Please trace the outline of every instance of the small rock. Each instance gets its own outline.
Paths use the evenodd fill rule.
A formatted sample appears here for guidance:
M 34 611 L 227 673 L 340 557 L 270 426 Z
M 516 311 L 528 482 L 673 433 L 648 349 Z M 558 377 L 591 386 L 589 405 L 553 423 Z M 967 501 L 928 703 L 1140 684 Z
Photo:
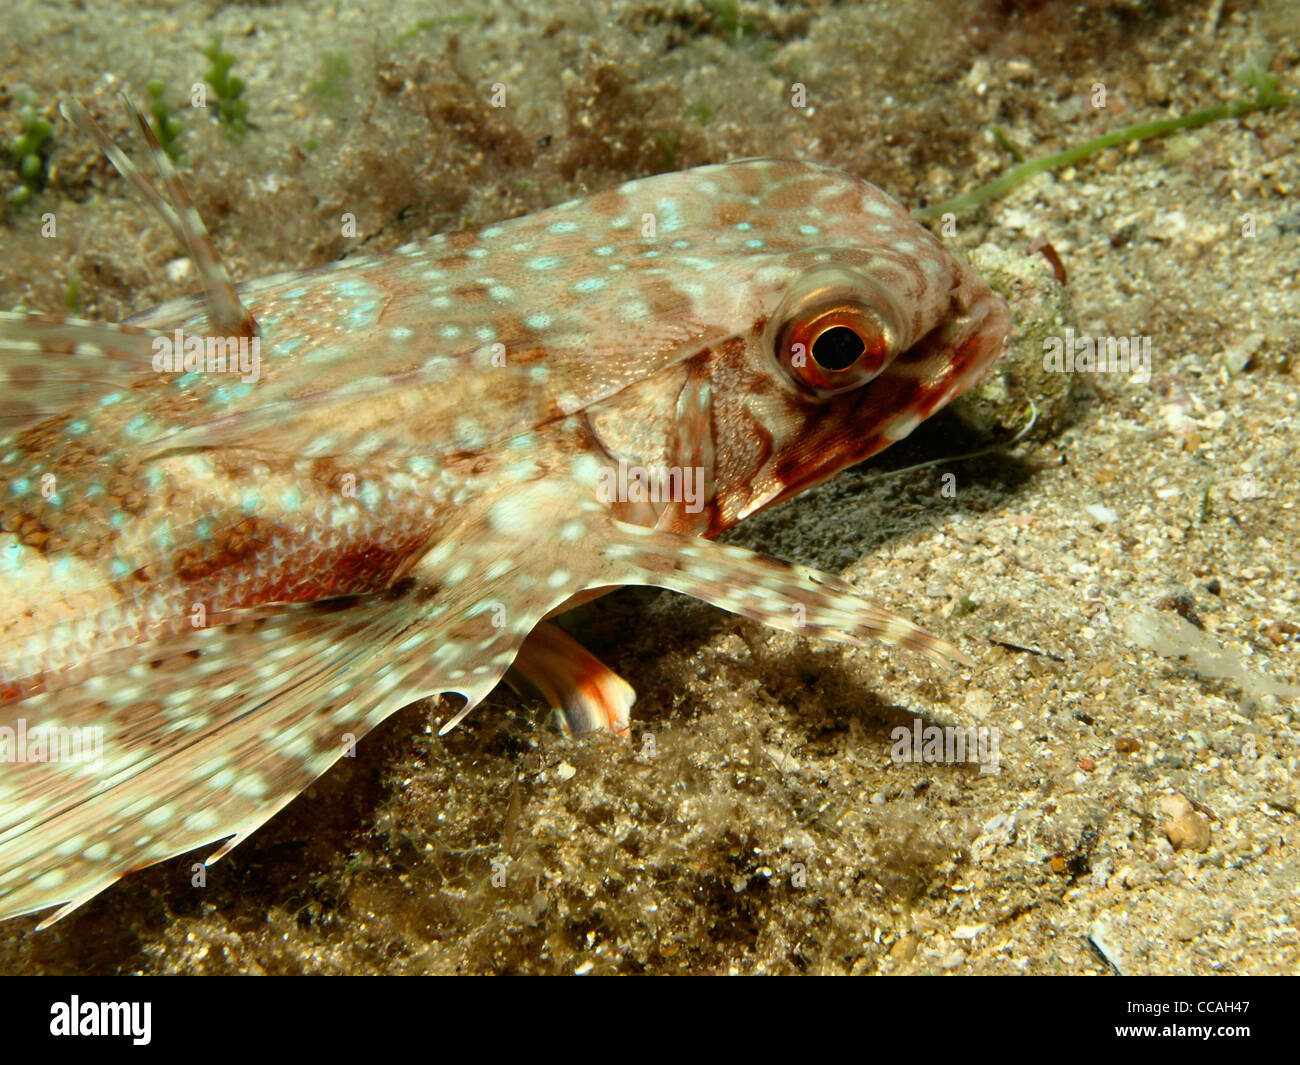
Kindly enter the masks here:
M 892 960 L 903 962 L 911 960 L 916 955 L 917 945 L 917 937 L 911 933 L 907 933 L 899 938 L 890 949 L 889 956 Z
M 177 284 L 188 279 L 193 272 L 193 262 L 187 257 L 172 260 L 164 265 L 164 274 L 170 283 Z
M 993 707 L 993 698 L 992 693 L 984 689 L 972 689 L 967 692 L 963 701 L 963 709 L 974 718 L 982 720 L 987 717 Z
M 1204 625 L 1197 616 L 1195 610 L 1195 597 L 1191 590 L 1181 585 L 1173 584 L 1168 586 L 1164 594 L 1153 602 L 1153 606 L 1158 610 L 1174 612 L 1187 620 L 1199 629 L 1203 629 Z
M 1223 354 L 1223 360 L 1229 371 L 1234 376 L 1243 372 L 1248 368 L 1256 353 L 1262 345 L 1265 339 L 1265 334 L 1261 332 L 1256 332 L 1250 334 L 1233 344 L 1227 346 Z
M 1109 921 L 1104 918 L 1100 918 L 1091 925 L 1088 932 L 1088 938 L 1098 952 L 1114 970 L 1117 974 L 1124 975 L 1124 959 Z
M 1201 852 L 1208 850 L 1211 840 L 1211 831 L 1208 819 L 1198 812 L 1183 794 L 1177 793 L 1163 798 L 1158 806 L 1162 819 L 1161 828 L 1176 850 L 1189 849 Z
M 1280 646 L 1288 642 L 1289 637 L 1300 634 L 1300 626 L 1288 621 L 1274 621 L 1263 630 L 1263 634 L 1271 640 L 1275 645 Z

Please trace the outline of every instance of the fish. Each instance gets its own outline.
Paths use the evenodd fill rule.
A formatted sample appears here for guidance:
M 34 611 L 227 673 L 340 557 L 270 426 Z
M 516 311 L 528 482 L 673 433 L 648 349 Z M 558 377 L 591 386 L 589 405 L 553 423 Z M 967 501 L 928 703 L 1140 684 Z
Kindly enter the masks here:
M 36 927 L 47 928 L 131 872 L 216 843 L 207 865 L 230 853 L 397 709 L 432 696 L 463 700 L 440 730 L 454 728 L 504 680 L 538 691 L 572 731 L 628 733 L 635 690 L 552 619 L 619 586 L 666 588 L 778 629 L 859 647 L 878 640 L 950 666 L 972 662 L 958 647 L 871 603 L 846 579 L 715 540 L 721 533 L 886 448 L 978 381 L 1006 346 L 1009 308 L 975 271 L 870 182 L 814 162 L 755 158 L 646 177 L 523 217 L 236 286 L 175 170 L 137 109 L 123 99 L 158 177 L 150 180 L 77 101 L 63 104 L 64 118 L 95 142 L 185 249 L 203 289 L 117 323 L 21 312 L 0 313 L 0 919 L 51 910 Z

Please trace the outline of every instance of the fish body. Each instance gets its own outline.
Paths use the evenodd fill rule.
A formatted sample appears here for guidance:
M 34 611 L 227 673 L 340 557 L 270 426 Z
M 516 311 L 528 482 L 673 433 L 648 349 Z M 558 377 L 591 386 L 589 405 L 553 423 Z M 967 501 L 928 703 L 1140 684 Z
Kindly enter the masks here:
M 0 317 L 0 364 L 14 385 L 0 413 L 0 741 L 21 757 L 0 762 L 0 918 L 57 906 L 52 922 L 130 871 L 221 839 L 220 857 L 291 800 L 389 713 L 430 694 L 460 693 L 459 721 L 513 668 L 579 728 L 626 730 L 633 689 L 546 618 L 607 589 L 635 583 L 673 589 L 777 627 L 857 644 L 874 636 L 945 661 L 962 658 L 954 648 L 866 602 L 841 579 L 711 541 L 717 534 L 888 446 L 977 380 L 1001 351 L 1010 326 L 1006 304 L 880 189 L 817 164 L 758 159 L 651 177 L 522 218 L 308 271 L 232 285 L 182 187 L 154 145 L 163 191 L 157 192 L 77 107 L 69 112 L 170 225 L 200 267 L 205 297 L 168 303 L 121 325 L 17 314 Z M 99 743 L 97 760 L 48 758 L 55 736 Z M 28 758 L 35 735 L 48 756 Z

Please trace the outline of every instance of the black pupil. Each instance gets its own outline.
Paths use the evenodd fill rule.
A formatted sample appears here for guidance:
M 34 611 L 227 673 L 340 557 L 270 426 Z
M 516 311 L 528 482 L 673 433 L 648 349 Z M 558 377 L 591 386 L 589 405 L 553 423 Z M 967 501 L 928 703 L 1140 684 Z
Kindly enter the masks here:
M 817 337 L 812 346 L 812 354 L 818 365 L 829 371 L 841 371 L 853 365 L 863 353 L 865 346 L 858 334 L 848 327 L 838 326 L 826 330 Z

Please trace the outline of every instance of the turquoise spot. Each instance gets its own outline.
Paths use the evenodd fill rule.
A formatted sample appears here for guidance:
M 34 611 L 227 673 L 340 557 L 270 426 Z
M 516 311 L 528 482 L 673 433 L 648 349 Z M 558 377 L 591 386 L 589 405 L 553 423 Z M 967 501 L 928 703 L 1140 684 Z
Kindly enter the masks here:
M 495 226 L 489 226 L 479 231 L 479 235 L 480 239 L 490 239 L 500 235 L 503 231 L 502 227 L 493 225 Z
M 533 312 L 525 316 L 524 321 L 529 328 L 538 331 L 545 330 L 551 326 L 553 319 L 550 314 L 543 312 Z
M 299 492 L 296 488 L 287 488 L 282 492 L 281 499 L 281 504 L 284 510 L 292 512 L 298 510 L 301 504 L 301 496 Z
M 574 290 L 582 293 L 597 291 L 605 287 L 607 283 L 605 279 L 598 277 L 590 277 L 577 282 L 573 286 Z
M 251 493 L 243 497 L 241 504 L 242 508 L 247 512 L 251 513 L 257 511 L 261 506 L 261 499 L 259 495 L 255 493 Z
M 549 370 L 546 366 L 538 364 L 530 367 L 528 372 L 531 379 L 535 381 L 544 381 L 549 375 Z
M 501 477 L 505 483 L 516 484 L 527 482 L 535 479 L 540 471 L 535 461 L 525 457 L 521 457 L 502 465 L 501 470 Z
M 277 345 L 277 354 L 287 356 L 291 354 L 305 343 L 306 338 L 301 336 L 289 338 Z
M 597 256 L 606 257 L 614 254 L 615 250 L 613 247 L 606 245 L 595 247 L 591 253 Z
M 649 249 L 641 252 L 641 257 L 648 258 L 658 257 L 662 254 L 660 250 L 656 249 Z
M 482 446 L 486 441 L 486 436 L 477 422 L 471 416 L 463 416 L 457 419 L 454 429 L 454 439 L 457 445 L 469 449 L 474 449 Z
M 439 334 L 442 338 L 451 340 L 460 337 L 464 330 L 458 325 L 449 323 L 439 327 Z
M 738 230 L 744 231 L 748 231 L 753 228 L 750 223 L 744 222 L 739 223 L 735 224 L 734 228 Z
M 281 297 L 286 300 L 297 300 L 303 298 L 309 290 L 305 287 L 297 287 L 284 292 Z
M 87 499 L 95 498 L 104 494 L 105 490 L 104 485 L 95 482 L 86 488 L 85 495 Z
M 471 248 L 465 252 L 468 258 L 475 259 L 480 259 L 486 257 L 487 251 L 481 248 Z
M 100 406 L 109 406 L 121 401 L 124 397 L 123 393 L 119 392 L 114 392 L 100 398 L 99 403 Z
M 124 560 L 119 557 L 114 557 L 110 565 L 110 571 L 112 576 L 116 578 L 121 578 L 127 576 L 130 571 L 130 567 Z
M 126 522 L 126 514 L 120 511 L 116 511 L 111 515 L 110 524 L 115 528 L 121 528 Z
M 764 247 L 765 242 L 761 239 L 755 238 L 745 241 L 743 247 L 750 249 L 759 249 Z
M 395 326 L 389 330 L 388 334 L 391 340 L 405 340 L 409 339 L 413 336 L 414 332 L 410 327 L 402 326 Z
M 670 246 L 675 249 L 686 249 L 692 247 L 692 242 L 685 239 L 679 239 L 672 242 Z
M 683 224 L 678 203 L 672 200 L 665 200 L 656 204 L 656 219 L 659 230 L 665 232 L 672 232 L 681 228 Z
M 215 397 L 219 402 L 230 403 L 249 395 L 255 389 L 252 382 L 218 387 L 215 391 Z
M 22 495 L 27 493 L 30 489 L 30 481 L 25 478 L 18 478 L 11 482 L 11 486 L 12 490 L 15 495 Z
M 554 223 L 548 227 L 548 232 L 556 234 L 574 232 L 580 228 L 578 222 L 568 221 L 560 221 Z
M 364 299 L 375 300 L 380 294 L 376 286 L 368 282 L 353 278 L 343 278 L 335 281 L 334 286 L 335 292 L 348 299 Z
M 377 301 L 372 301 L 350 308 L 346 316 L 347 323 L 353 328 L 366 328 L 374 324 L 378 319 L 377 309 L 379 305 Z
M 483 324 L 476 327 L 474 331 L 476 338 L 481 341 L 492 341 L 496 336 L 496 328 L 489 324 Z
M 206 540 L 210 539 L 211 533 L 211 522 L 207 519 L 202 519 L 196 525 L 196 535 L 201 539 Z
M 530 260 L 526 265 L 531 269 L 541 271 L 549 270 L 554 268 L 560 264 L 559 258 L 552 256 L 544 256 Z
M 801 224 L 798 228 L 799 234 L 809 236 L 821 233 L 819 227 L 809 224 Z

